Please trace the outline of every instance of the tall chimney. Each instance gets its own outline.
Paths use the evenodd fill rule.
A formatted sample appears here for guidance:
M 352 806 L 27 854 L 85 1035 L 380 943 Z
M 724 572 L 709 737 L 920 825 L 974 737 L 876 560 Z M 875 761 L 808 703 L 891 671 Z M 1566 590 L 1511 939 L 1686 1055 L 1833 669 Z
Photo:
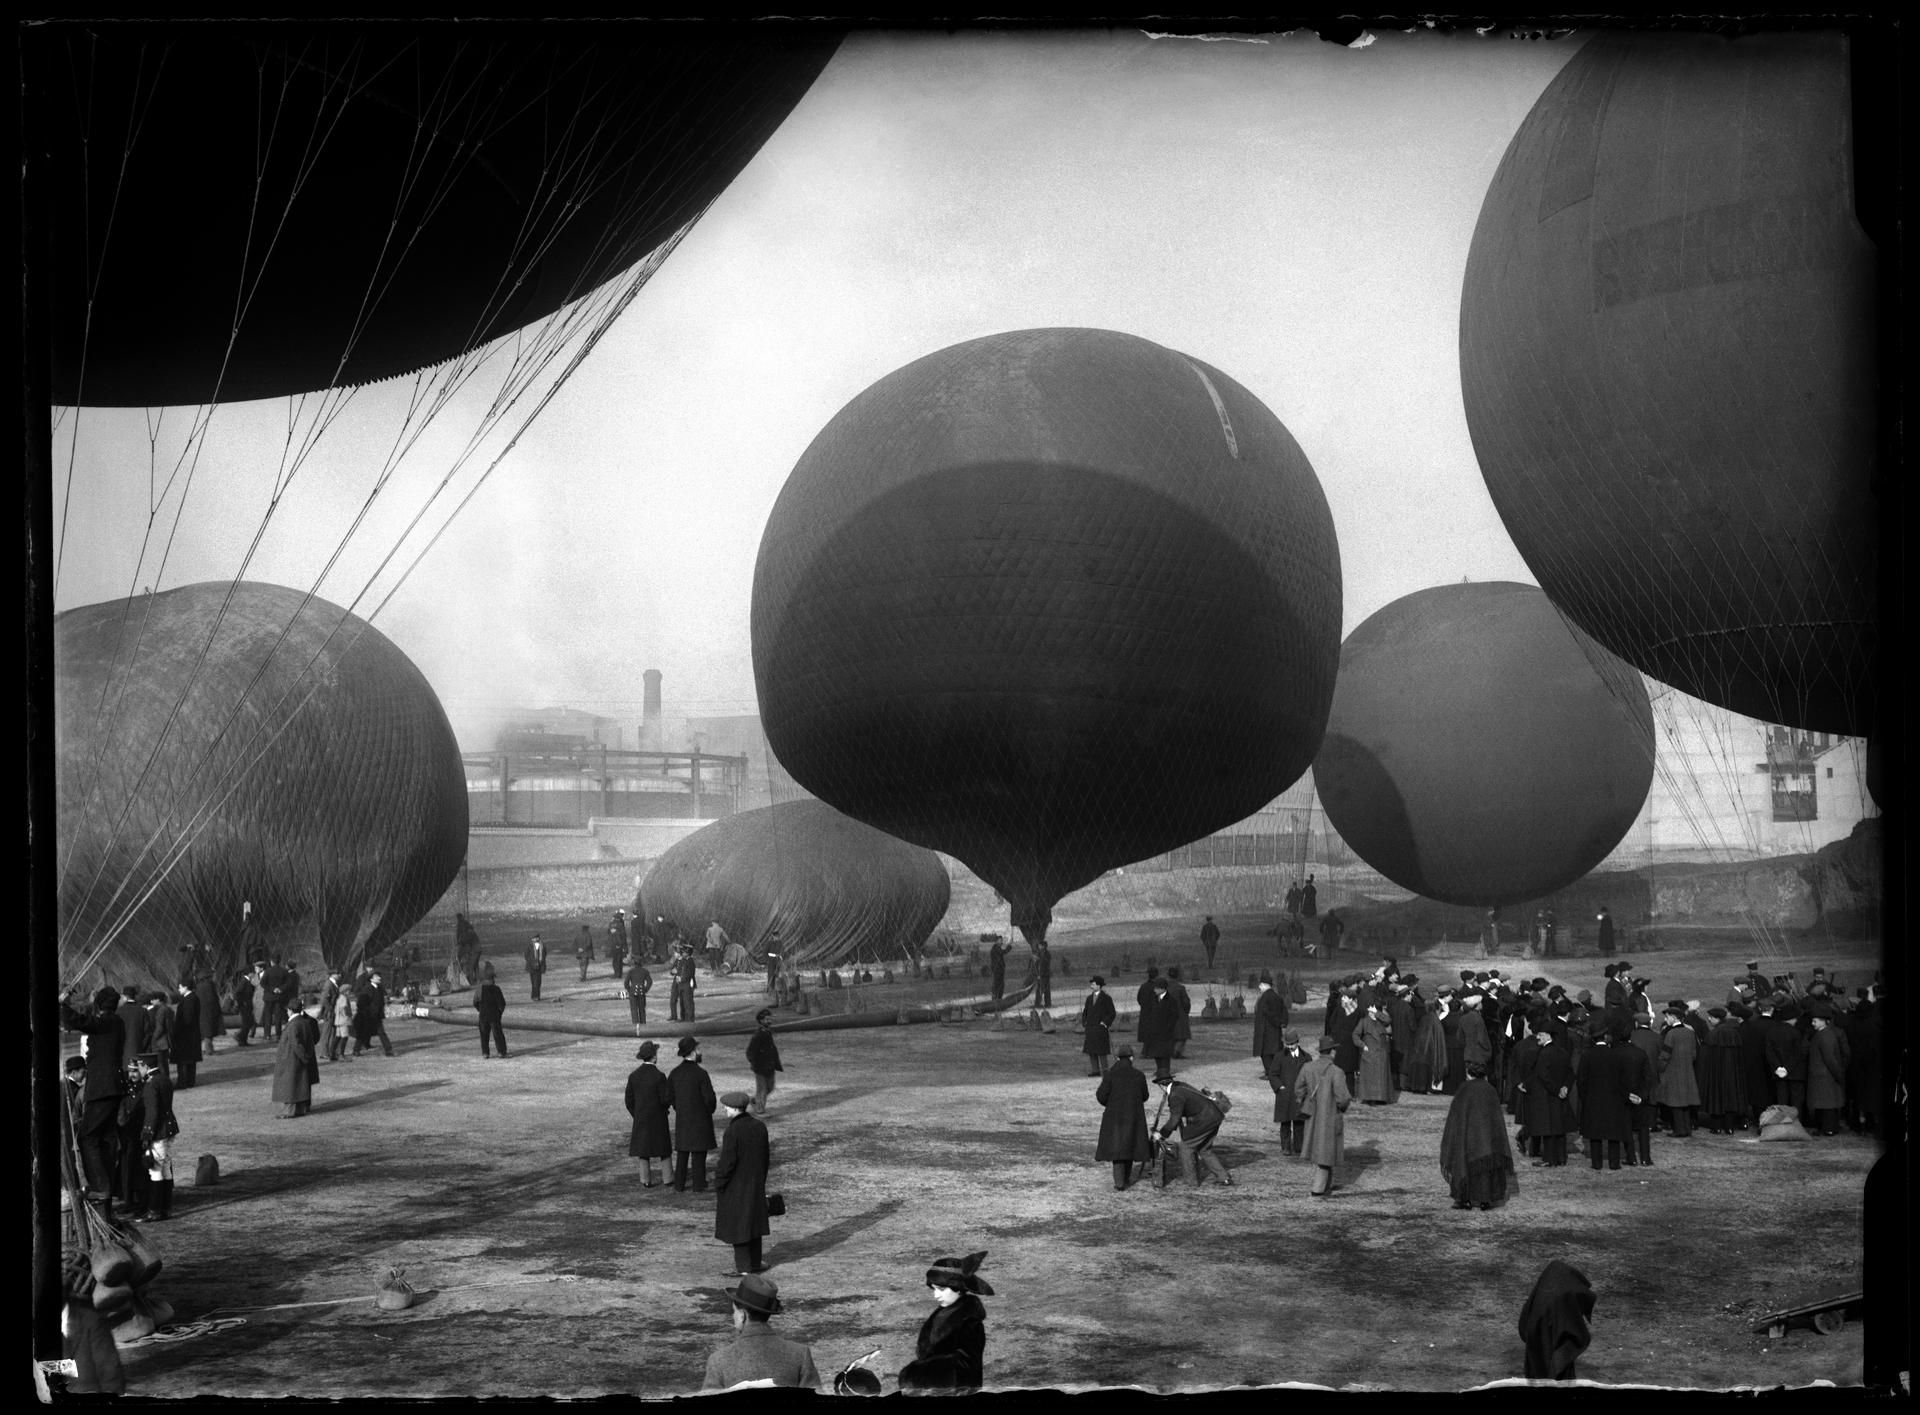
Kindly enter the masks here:
M 640 729 L 640 749 L 644 751 L 662 751 L 661 698 L 662 673 L 658 670 L 650 669 L 644 672 L 643 711 Z

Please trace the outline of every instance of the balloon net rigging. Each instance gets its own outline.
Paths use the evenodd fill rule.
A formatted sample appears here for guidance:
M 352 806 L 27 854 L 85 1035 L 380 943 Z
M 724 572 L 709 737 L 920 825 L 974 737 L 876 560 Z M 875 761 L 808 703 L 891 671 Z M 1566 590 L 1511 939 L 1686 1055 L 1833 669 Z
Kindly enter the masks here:
M 53 257 L 42 266 L 56 313 L 52 575 L 57 607 L 60 965 L 69 981 L 105 972 L 171 982 L 186 961 L 227 974 L 269 947 L 341 967 L 390 941 L 431 909 L 465 854 L 466 800 L 424 761 L 452 737 L 430 686 L 371 628 L 832 52 L 732 54 L 726 44 L 647 48 L 489 42 L 479 26 L 461 36 L 300 29 L 288 39 L 51 35 L 28 100 L 35 123 L 54 134 Z M 232 81 L 239 155 L 180 150 L 208 103 L 196 91 Z M 241 583 L 264 568 L 295 583 L 262 611 Z M 211 580 L 186 616 L 154 609 L 180 579 Z M 130 323 L 173 356 L 123 357 Z M 92 603 L 85 648 L 68 645 L 75 604 Z M 182 265 L 169 282 L 150 252 L 155 245 Z M 178 173 L 179 206 L 164 204 L 169 169 Z

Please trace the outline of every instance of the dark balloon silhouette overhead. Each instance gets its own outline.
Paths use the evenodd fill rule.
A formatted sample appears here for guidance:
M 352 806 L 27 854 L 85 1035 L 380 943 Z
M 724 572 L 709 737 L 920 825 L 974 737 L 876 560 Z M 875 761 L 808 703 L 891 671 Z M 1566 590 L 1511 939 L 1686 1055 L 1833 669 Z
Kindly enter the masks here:
M 208 947 L 221 969 L 268 949 L 339 968 L 401 936 L 442 896 L 465 858 L 468 815 L 464 772 L 453 734 L 433 689 L 403 652 L 366 622 L 327 602 L 270 583 L 214 582 L 70 610 L 55 617 L 59 855 L 63 969 L 78 967 L 114 929 L 118 936 L 97 964 L 109 981 L 173 982 L 185 947 Z
M 776 931 L 784 960 L 801 966 L 893 958 L 921 947 L 947 911 L 951 889 L 945 867 L 933 852 L 897 839 L 816 801 L 802 800 L 741 812 L 704 827 L 669 849 L 646 874 L 632 911 L 650 925 L 658 917 L 698 944 L 715 921 L 758 962 Z
M 253 399 L 383 379 L 443 361 L 542 319 L 640 260 L 723 191 L 799 101 L 839 43 L 833 32 L 767 25 L 209 24 L 193 25 L 48 25 L 22 34 L 28 120 L 45 144 L 53 398 L 57 404 L 148 405 Z
M 1313 766 L 1315 784 L 1328 820 L 1349 848 L 1394 883 L 1432 899 L 1455 905 L 1497 906 L 1544 896 L 1582 877 L 1605 858 L 1627 833 L 1646 799 L 1653 777 L 1653 717 L 1641 676 L 1571 628 L 1540 590 L 1518 583 L 1465 583 L 1423 590 L 1395 601 L 1359 625 L 1342 646 L 1338 683 L 1325 736 Z
M 1467 263 L 1461 315 L 1462 382 L 1470 431 L 1488 489 L 1525 562 L 1555 603 L 1594 638 L 1654 678 L 1741 714 L 1811 730 L 1864 734 L 1870 729 L 1875 628 L 1875 250 L 1855 221 L 1849 56 L 1841 35 L 1791 33 L 1726 40 L 1700 35 L 1599 33 L 1548 86 L 1510 144 L 1484 203 Z
M 1029 940 L 1043 935 L 1054 902 L 1109 870 L 1194 840 L 1257 811 L 1301 775 L 1318 743 L 1333 688 L 1342 598 L 1333 521 L 1313 469 L 1285 428 L 1256 397 L 1217 369 L 1135 335 L 1067 327 L 1003 333 L 942 349 L 883 378 L 838 412 L 801 458 L 774 506 L 756 563 L 752 613 L 753 662 L 764 729 L 778 761 L 817 797 L 891 834 L 959 857 L 1000 892 Z

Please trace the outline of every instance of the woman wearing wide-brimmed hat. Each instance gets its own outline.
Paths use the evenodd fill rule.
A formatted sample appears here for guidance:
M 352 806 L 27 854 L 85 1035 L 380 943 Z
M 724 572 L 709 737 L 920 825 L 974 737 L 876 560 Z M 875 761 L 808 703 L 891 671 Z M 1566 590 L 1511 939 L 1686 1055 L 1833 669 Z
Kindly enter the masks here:
M 1344 1114 L 1352 1098 L 1336 1057 L 1337 1041 L 1330 1035 L 1319 1038 L 1317 1058 L 1305 1065 L 1295 1083 L 1295 1097 L 1308 1120 L 1304 1141 L 1304 1155 L 1318 1168 L 1310 1192 L 1314 1197 L 1325 1197 L 1335 1186 L 1335 1171 L 1344 1161 Z
M 979 1297 L 993 1295 L 993 1289 L 977 1272 L 987 1253 L 979 1251 L 962 1258 L 942 1257 L 928 1270 L 925 1278 L 936 1304 L 921 1328 L 917 1341 L 916 1359 L 903 1368 L 897 1376 L 901 1389 L 977 1389 L 982 1385 L 985 1338 L 985 1311 Z

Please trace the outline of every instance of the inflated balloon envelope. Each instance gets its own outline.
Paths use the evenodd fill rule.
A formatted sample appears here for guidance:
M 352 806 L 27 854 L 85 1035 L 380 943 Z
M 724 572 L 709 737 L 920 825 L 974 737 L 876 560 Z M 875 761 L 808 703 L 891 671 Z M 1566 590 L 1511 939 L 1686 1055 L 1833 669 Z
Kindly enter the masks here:
M 892 835 L 957 856 L 996 888 L 1030 942 L 1043 936 L 1054 902 L 1111 869 L 1174 848 L 1253 814 L 1300 776 L 1319 741 L 1333 687 L 1342 597 L 1338 553 L 1325 495 L 1299 446 L 1260 400 L 1218 369 L 1142 338 L 1100 329 L 1019 330 L 948 347 L 882 378 L 836 415 L 800 459 L 773 508 L 755 567 L 752 647 L 762 721 L 774 756 L 812 794 Z

